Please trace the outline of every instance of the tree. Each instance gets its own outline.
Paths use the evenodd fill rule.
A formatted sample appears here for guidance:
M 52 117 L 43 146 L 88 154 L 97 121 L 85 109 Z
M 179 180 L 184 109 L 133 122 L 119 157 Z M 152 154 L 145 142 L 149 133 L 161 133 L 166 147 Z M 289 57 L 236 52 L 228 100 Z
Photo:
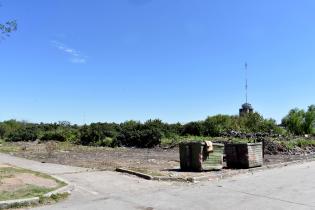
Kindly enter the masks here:
M 311 105 L 310 107 L 309 105 L 307 112 L 305 114 L 304 126 L 304 130 L 306 134 L 312 134 L 314 133 L 315 121 L 315 105 Z
M 296 108 L 289 111 L 288 115 L 283 118 L 282 123 L 289 131 L 290 132 L 296 135 L 301 135 L 305 133 L 305 124 L 304 122 L 305 118 L 305 114 L 304 110 L 301 110 L 297 108 Z
M 10 36 L 11 33 L 17 30 L 17 21 L 15 20 L 9 20 L 4 23 L 0 23 L 0 38 L 3 39 L 6 37 Z M 1 8 L 1 4 L 0 6 Z
M 292 133 L 296 135 L 309 134 L 314 134 L 315 122 L 315 105 L 310 105 L 312 106 L 309 106 L 307 112 L 302 109 L 294 109 L 290 110 L 289 114 L 282 120 L 282 124 Z
M 250 113 L 243 117 L 240 117 L 240 122 L 241 126 L 243 126 L 246 131 L 253 132 L 260 132 L 261 130 L 262 125 L 264 121 L 264 119 L 259 113 L 255 112 L 256 113 Z
M 215 116 L 209 117 L 204 121 L 203 125 L 204 131 L 203 129 L 203 134 L 207 136 L 220 136 L 221 133 L 232 129 L 235 129 L 236 125 L 235 126 L 235 121 L 233 116 L 223 115 L 217 115 Z
M 3 24 L 0 24 L 1 39 L 2 38 L 9 36 L 12 32 L 17 30 L 17 24 L 16 20 L 10 20 L 12 21 L 8 21 Z
M 135 147 L 144 148 L 151 148 L 160 144 L 162 135 L 160 129 L 157 128 L 161 126 L 161 124 L 159 120 L 154 120 L 156 121 L 149 121 L 145 123 L 147 124 L 141 124 L 140 122 L 130 121 L 121 124 L 121 130 L 118 135 L 117 135 L 115 144 L 119 146 Z
M 185 124 L 183 127 L 183 129 L 181 134 L 184 135 L 201 136 L 202 132 L 202 123 L 200 122 L 192 122 Z
M 4 124 L 0 124 L 0 139 L 3 139 L 6 131 L 4 126 L 2 125 Z

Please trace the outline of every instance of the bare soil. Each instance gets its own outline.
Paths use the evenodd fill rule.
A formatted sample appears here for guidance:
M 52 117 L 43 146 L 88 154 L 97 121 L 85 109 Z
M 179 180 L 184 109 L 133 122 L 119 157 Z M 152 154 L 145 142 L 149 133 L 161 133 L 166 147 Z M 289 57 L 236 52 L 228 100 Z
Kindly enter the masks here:
M 177 147 L 170 149 L 157 148 L 151 149 L 127 148 L 114 148 L 88 147 L 64 144 L 58 144 L 54 151 L 47 152 L 47 143 L 13 143 L 17 146 L 21 148 L 18 152 L 13 152 L 14 155 L 43 162 L 77 166 L 81 167 L 92 168 L 100 170 L 114 170 L 118 167 L 127 168 L 149 174 L 158 176 L 179 177 L 183 178 L 188 177 L 202 176 L 206 174 L 211 178 L 216 179 L 219 177 L 231 174 L 232 175 L 236 173 L 236 170 L 225 169 L 220 171 L 199 173 L 183 172 L 179 171 L 180 167 L 179 154 L 179 150 Z M 303 152 L 302 151 L 297 154 L 288 154 L 286 153 L 274 155 L 265 155 L 264 159 L 265 165 L 269 165 L 313 158 L 315 157 L 315 153 L 311 151 Z
M 54 188 L 58 187 L 58 183 L 55 180 L 42 177 L 36 175 L 32 173 L 23 172 L 23 173 L 18 170 L 13 170 L 17 168 L 7 164 L 0 164 L 0 166 L 3 170 L 1 175 L 3 176 L 0 180 L 0 192 L 13 192 L 26 186 L 31 185 L 44 188 Z

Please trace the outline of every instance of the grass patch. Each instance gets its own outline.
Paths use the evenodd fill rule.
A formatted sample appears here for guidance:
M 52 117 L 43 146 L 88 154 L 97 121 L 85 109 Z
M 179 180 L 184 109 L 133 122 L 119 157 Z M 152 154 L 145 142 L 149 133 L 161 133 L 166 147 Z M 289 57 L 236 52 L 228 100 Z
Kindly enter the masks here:
M 294 139 L 287 141 L 281 141 L 281 145 L 288 149 L 288 150 L 292 150 L 296 148 L 306 149 L 308 147 L 315 147 L 315 140 L 313 139 L 308 139 L 300 138 L 296 138 L 298 139 Z
M 39 200 L 39 203 L 43 205 L 52 204 L 59 202 L 68 198 L 69 197 L 69 193 L 65 192 L 66 193 L 62 193 L 54 194 L 49 197 L 45 197 L 41 196 Z
M 49 188 L 41 187 L 33 185 L 25 185 L 16 189 L 15 191 L 0 191 L 0 201 L 9 200 L 21 199 L 25 198 L 38 197 L 55 190 L 60 188 L 66 185 L 65 183 L 54 178 L 46 174 L 25 169 L 14 167 L 2 167 L 4 168 L 0 168 L 0 184 L 4 178 L 9 178 L 13 177 L 17 174 L 26 173 L 35 175 L 35 176 L 53 180 L 57 183 L 57 187 L 53 188 Z
M 7 142 L 1 139 L 0 140 L 0 152 L 4 153 L 8 153 L 17 152 L 21 150 L 21 147 Z
M 0 197 L 0 201 L 11 200 L 27 198 L 38 197 L 43 195 L 55 189 L 40 187 L 33 185 L 27 185 L 22 188 L 12 192 L 4 191 L 1 192 Z

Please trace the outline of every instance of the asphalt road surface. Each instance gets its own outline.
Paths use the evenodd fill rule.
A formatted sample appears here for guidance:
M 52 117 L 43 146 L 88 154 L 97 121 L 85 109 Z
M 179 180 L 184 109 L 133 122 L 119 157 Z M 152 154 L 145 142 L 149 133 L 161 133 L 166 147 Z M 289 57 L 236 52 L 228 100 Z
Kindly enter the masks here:
M 71 196 L 66 200 L 55 205 L 40 207 L 36 209 L 50 210 L 68 209 L 79 210 L 98 210 L 111 209 L 115 210 L 124 209 L 149 210 L 156 209 L 183 209 L 196 210 L 200 209 L 215 210 L 225 210 L 223 209 L 236 210 L 297 209 L 315 209 L 315 162 L 293 165 L 281 168 L 255 172 L 254 174 L 245 174 L 225 179 L 220 181 L 204 182 L 193 184 L 149 181 L 113 172 L 101 171 L 86 171 L 86 169 L 75 167 L 43 163 L 27 160 L 3 154 L 0 154 L 0 162 L 7 163 L 26 168 L 54 175 L 66 180 L 74 186 Z

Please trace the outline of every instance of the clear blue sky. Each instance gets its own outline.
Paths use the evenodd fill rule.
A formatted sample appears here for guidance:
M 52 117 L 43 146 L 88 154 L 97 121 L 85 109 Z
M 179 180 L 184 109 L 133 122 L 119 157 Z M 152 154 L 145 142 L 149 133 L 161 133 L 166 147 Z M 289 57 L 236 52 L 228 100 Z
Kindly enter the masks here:
M 120 122 L 131 119 L 143 121 L 152 118 L 159 118 L 168 122 L 185 122 L 205 119 L 208 115 L 223 114 L 238 114 L 238 109 L 245 100 L 244 91 L 244 64 L 247 60 L 249 67 L 249 101 L 259 113 L 268 118 L 272 117 L 279 120 L 293 107 L 305 108 L 315 102 L 315 0 L 266 0 L 262 1 L 250 0 L 68 0 L 1 0 L 0 22 L 10 19 L 17 19 L 19 29 L 9 38 L 0 42 L 1 75 L 0 80 L 0 120 L 15 118 L 21 120 L 50 122 L 64 120 L 79 124 L 99 121 Z

